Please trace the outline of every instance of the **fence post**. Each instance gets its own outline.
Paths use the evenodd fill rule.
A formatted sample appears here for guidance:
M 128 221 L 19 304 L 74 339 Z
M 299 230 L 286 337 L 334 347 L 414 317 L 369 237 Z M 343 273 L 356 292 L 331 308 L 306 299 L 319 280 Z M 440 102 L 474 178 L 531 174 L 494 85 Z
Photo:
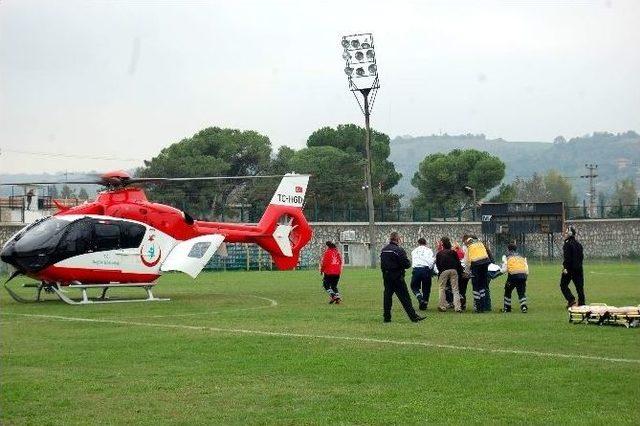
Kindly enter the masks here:
M 401 209 L 399 204 L 397 207 L 397 222 L 400 222 L 401 216 Z
M 351 203 L 349 200 L 348 207 L 348 221 L 351 222 L 352 220 L 352 216 Z
M 601 219 L 604 218 L 604 205 L 601 204 L 600 207 L 600 217 Z
M 623 200 L 619 199 L 619 217 L 622 218 L 623 216 L 623 208 L 622 201 Z
M 443 219 L 445 223 L 447 220 L 446 209 L 444 206 L 442 209 L 443 215 Z
M 335 203 L 332 203 L 331 220 L 333 222 L 335 222 Z
M 384 201 L 381 205 L 381 221 L 384 222 L 385 220 L 385 206 Z
M 583 198 L 583 214 L 584 218 L 587 218 L 587 211 L 586 202 Z
M 431 222 L 432 220 L 431 208 L 430 210 L 429 208 L 427 212 L 428 214 L 428 222 Z
M 415 211 L 415 207 L 412 206 L 411 209 L 411 220 L 412 222 L 416 222 Z
M 318 222 L 318 210 L 317 199 L 315 199 L 314 202 L 314 222 Z
M 458 222 L 461 222 L 462 220 L 462 209 L 460 208 L 459 207 L 457 215 L 458 219 Z

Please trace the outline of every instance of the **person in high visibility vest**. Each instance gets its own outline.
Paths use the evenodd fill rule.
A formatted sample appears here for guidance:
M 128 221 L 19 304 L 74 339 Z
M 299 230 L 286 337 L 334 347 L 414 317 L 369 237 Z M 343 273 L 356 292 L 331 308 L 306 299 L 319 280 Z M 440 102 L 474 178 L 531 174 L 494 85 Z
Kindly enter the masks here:
M 508 246 L 508 251 L 507 255 L 503 257 L 503 261 L 501 271 L 508 273 L 504 289 L 504 303 L 503 312 L 511 312 L 512 303 L 511 302 L 511 297 L 514 287 L 518 295 L 521 312 L 526 313 L 528 310 L 526 292 L 526 283 L 529 271 L 526 258 L 517 253 L 517 245 L 511 242 Z
M 474 301 L 474 312 L 480 313 L 492 310 L 487 296 L 488 286 L 488 268 L 491 260 L 485 245 L 474 236 L 468 236 L 464 242 L 467 248 L 465 262 L 470 266 L 472 277 L 471 277 Z

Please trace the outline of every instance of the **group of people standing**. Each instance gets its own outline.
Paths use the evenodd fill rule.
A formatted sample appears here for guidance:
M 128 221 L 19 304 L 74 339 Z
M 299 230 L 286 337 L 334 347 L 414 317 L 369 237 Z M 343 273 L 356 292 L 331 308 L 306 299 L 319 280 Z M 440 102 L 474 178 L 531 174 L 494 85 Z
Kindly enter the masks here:
M 507 278 L 504 288 L 503 313 L 511 312 L 513 289 L 517 292 L 520 310 L 524 313 L 528 312 L 526 287 L 529 270 L 526 258 L 519 254 L 515 243 L 509 243 L 500 268 L 493 263 L 493 257 L 486 245 L 475 236 L 466 234 L 462 236 L 462 245 L 452 243 L 450 237 L 443 237 L 438 241 L 435 256 L 424 238 L 417 239 L 417 247 L 412 250 L 410 260 L 402 245 L 402 239 L 398 232 L 391 232 L 389 242 L 381 251 L 380 258 L 384 289 L 383 296 L 383 322 L 390 322 L 393 297 L 394 293 L 412 322 L 417 322 L 426 319 L 414 310 L 405 280 L 405 270 L 412 268 L 410 287 L 418 303 L 419 310 L 427 311 L 431 289 L 432 277 L 437 276 L 438 290 L 438 310 L 444 312 L 450 309 L 460 313 L 466 310 L 466 294 L 469 281 L 472 285 L 473 311 L 479 313 L 491 311 L 491 302 L 489 284 L 491 279 L 506 272 Z M 582 246 L 575 240 L 576 230 L 571 226 L 565 234 L 563 271 L 560 286 L 568 306 L 585 305 L 582 265 L 583 257 Z M 339 304 L 342 299 L 337 288 L 343 264 L 340 252 L 331 241 L 326 241 L 327 248 L 320 263 L 324 289 L 329 295 L 329 304 Z M 568 287 L 570 280 L 574 282 L 578 296 L 577 302 Z
M 458 312 L 466 311 L 466 291 L 470 280 L 472 284 L 473 302 L 473 312 L 481 313 L 491 310 L 489 287 L 489 265 L 491 261 L 490 253 L 483 243 L 474 235 L 462 235 L 463 246 L 452 243 L 449 237 L 442 237 L 438 242 L 435 256 L 423 237 L 418 239 L 418 245 L 411 253 L 411 262 L 400 245 L 401 237 L 395 232 L 390 235 L 389 244 L 381 250 L 381 266 L 385 288 L 383 308 L 385 321 L 390 319 L 391 294 L 396 293 L 411 320 L 415 319 L 417 315 L 410 304 L 410 299 L 404 283 L 404 270 L 400 271 L 397 263 L 394 259 L 399 258 L 405 270 L 412 266 L 412 274 L 410 287 L 418 302 L 419 309 L 425 311 L 428 306 L 431 290 L 432 276 L 438 276 L 438 310 L 444 312 L 451 308 Z M 526 313 L 526 296 L 522 302 Z M 393 293 L 388 289 L 394 289 Z M 401 290 L 404 285 L 405 291 Z

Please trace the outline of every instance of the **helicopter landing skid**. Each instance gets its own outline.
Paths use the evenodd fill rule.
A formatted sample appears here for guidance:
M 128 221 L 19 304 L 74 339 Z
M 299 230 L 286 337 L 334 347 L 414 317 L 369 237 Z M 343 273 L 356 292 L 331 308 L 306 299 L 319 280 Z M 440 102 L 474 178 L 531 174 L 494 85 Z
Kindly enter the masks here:
M 36 284 L 37 283 L 24 284 L 23 287 L 29 287 L 36 288 L 36 295 L 34 299 L 26 299 L 16 293 L 10 288 L 8 284 L 9 279 L 8 281 L 4 283 L 4 287 L 12 298 L 18 302 L 23 303 L 33 303 L 41 301 L 41 295 L 42 291 L 45 287 L 45 284 L 40 283 Z
M 153 283 L 117 284 L 86 284 L 76 283 L 68 286 L 68 288 L 79 289 L 82 295 L 82 300 L 74 300 L 69 297 L 57 286 L 52 286 L 51 288 L 61 300 L 68 304 L 73 305 L 98 304 L 120 303 L 127 302 L 140 302 L 163 301 L 168 301 L 171 299 L 165 298 L 156 298 L 150 289 L 157 284 Z M 123 287 L 132 287 L 143 288 L 147 294 L 147 298 L 129 299 L 115 299 L 111 300 L 106 297 L 106 294 L 109 288 L 121 288 Z M 91 288 L 98 288 L 102 289 L 102 295 L 98 298 L 90 298 L 87 293 L 87 289 Z

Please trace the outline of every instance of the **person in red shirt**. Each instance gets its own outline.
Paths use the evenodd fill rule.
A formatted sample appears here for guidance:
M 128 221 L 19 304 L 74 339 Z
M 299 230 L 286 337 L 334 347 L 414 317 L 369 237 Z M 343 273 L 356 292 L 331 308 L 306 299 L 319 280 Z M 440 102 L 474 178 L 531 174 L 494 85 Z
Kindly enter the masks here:
M 338 284 L 343 267 L 342 257 L 335 244 L 328 240 L 326 243 L 327 248 L 324 253 L 320 265 L 320 273 L 323 274 L 323 286 L 325 290 L 329 295 L 329 303 L 332 304 L 334 303 L 339 304 L 341 301 L 341 296 L 338 289 Z

